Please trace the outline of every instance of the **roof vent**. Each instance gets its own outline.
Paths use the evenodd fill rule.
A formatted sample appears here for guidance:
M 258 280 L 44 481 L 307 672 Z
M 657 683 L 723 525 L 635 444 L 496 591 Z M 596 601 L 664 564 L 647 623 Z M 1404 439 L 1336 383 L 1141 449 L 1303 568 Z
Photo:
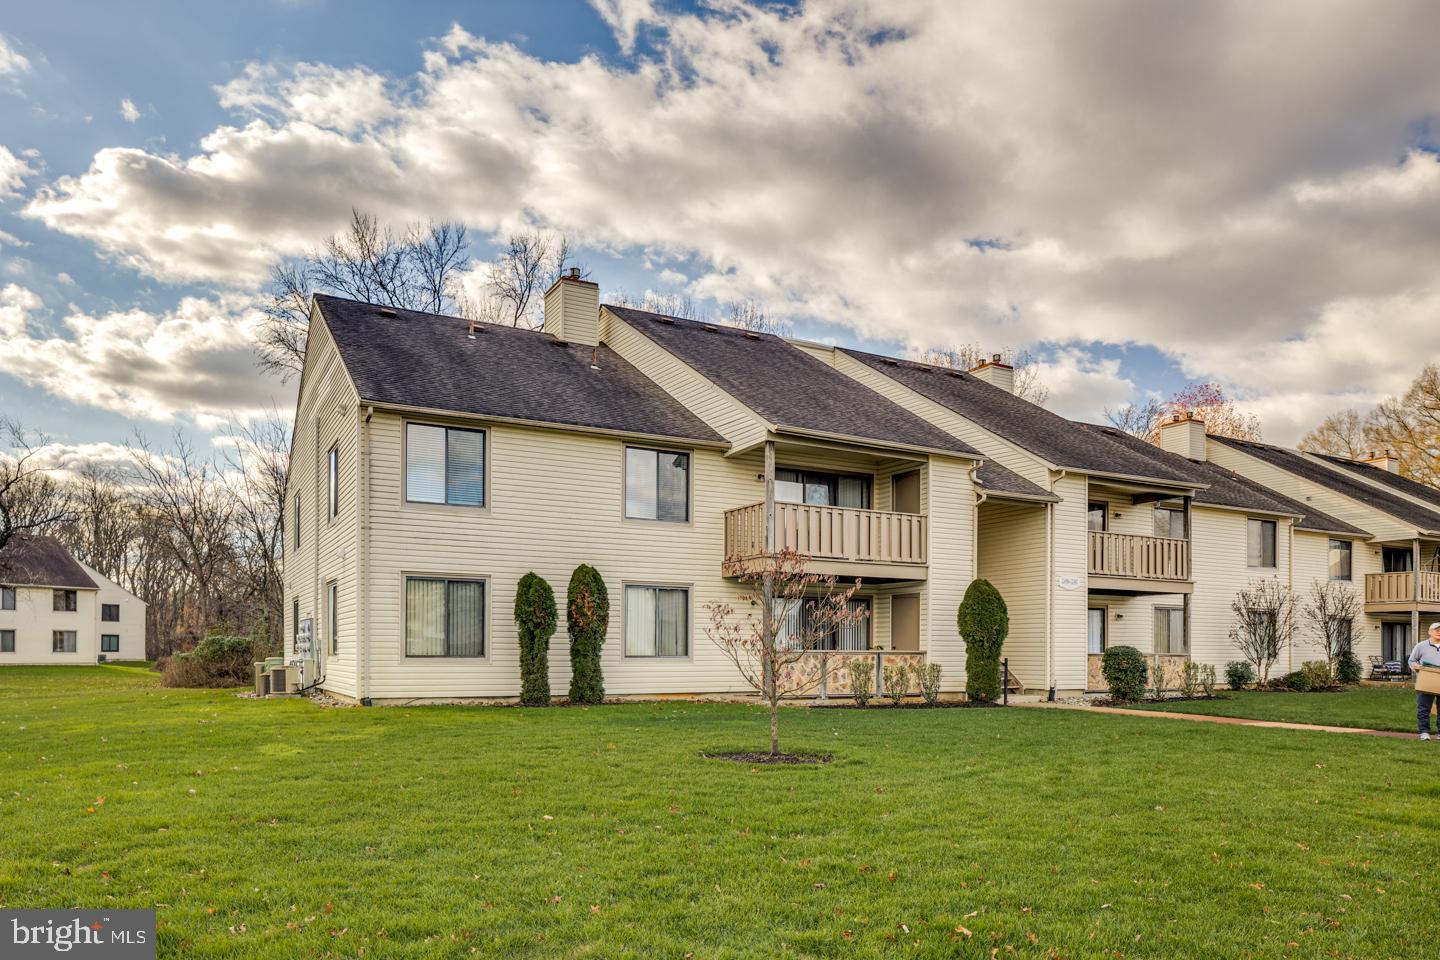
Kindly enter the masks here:
M 953 370 L 949 372 L 950 376 L 956 379 L 964 379 L 964 375 L 959 371 L 955 371 Z
M 394 318 L 398 316 L 397 312 L 394 308 L 388 307 L 379 307 L 377 312 L 382 316 L 390 318 Z
M 752 331 L 745 331 L 744 336 L 748 339 L 752 340 L 759 341 L 761 338 L 759 334 Z
M 553 345 L 560 347 L 569 347 L 569 342 L 560 338 L 556 338 L 551 341 Z
M 670 317 L 661 315 L 656 315 L 656 321 L 669 325 L 674 325 L 674 319 Z
M 714 333 L 718 331 L 716 327 L 712 325 L 707 324 L 703 327 L 705 331 Z
M 598 364 L 598 346 L 592 348 L 592 357 L 590 363 L 590 369 L 593 370 L 598 371 L 600 368 Z
M 892 358 L 883 358 L 883 362 L 888 365 L 895 366 L 899 366 L 898 361 Z

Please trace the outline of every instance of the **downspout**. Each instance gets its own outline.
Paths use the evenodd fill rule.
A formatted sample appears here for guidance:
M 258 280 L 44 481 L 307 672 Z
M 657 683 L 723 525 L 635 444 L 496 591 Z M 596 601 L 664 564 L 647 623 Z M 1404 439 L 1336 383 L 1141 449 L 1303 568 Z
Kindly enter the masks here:
M 987 494 L 978 482 L 978 470 L 984 461 L 972 461 L 972 465 L 968 472 L 973 489 L 977 494 L 972 507 L 972 581 L 980 576 L 978 567 L 980 538 L 979 531 L 979 508 L 987 498 Z M 927 635 L 927 651 L 929 644 L 929 639 Z M 927 623 L 929 618 L 927 614 Z
M 356 685 L 357 698 L 362 705 L 370 706 L 368 664 L 370 649 L 368 632 L 369 516 L 368 502 L 369 498 L 369 450 L 368 431 L 373 412 L 373 405 L 363 410 L 358 429 L 357 446 L 358 450 L 357 479 L 357 548 L 355 593 L 356 613 L 356 629 L 355 633 L 357 678 Z
M 1049 502 L 1047 507 L 1048 539 L 1046 555 L 1047 638 L 1046 649 L 1046 669 L 1048 693 L 1048 700 L 1052 702 L 1056 699 L 1054 664 L 1054 633 L 1055 539 L 1055 529 L 1054 502 Z M 1056 487 L 1067 477 L 1067 470 L 1061 469 L 1051 482 L 1051 492 L 1056 495 Z
M 1294 560 L 1295 528 L 1293 518 L 1287 525 L 1288 535 L 1287 540 L 1288 544 L 1287 549 L 1288 553 L 1287 560 L 1287 577 L 1290 591 L 1293 599 L 1295 589 L 1294 580 Z M 1288 672 L 1294 672 L 1294 630 L 1290 631 L 1288 662 Z

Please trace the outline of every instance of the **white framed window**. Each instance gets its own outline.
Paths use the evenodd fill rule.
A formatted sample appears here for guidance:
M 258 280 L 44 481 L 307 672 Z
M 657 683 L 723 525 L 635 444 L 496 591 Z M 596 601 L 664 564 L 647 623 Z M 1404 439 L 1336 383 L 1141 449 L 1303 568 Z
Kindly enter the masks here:
M 12 629 L 0 630 L 0 653 L 14 653 L 16 632 Z
M 1256 519 L 1248 519 L 1247 542 L 1247 565 L 1253 567 L 1274 568 L 1276 564 L 1277 521 Z
M 1329 544 L 1329 578 L 1333 581 L 1352 581 L 1353 542 L 1346 540 L 1330 539 Z
M 292 520 L 294 528 L 293 537 L 294 548 L 299 549 L 301 545 L 301 498 L 299 494 L 295 494 L 293 502 L 293 515 Z
M 1185 539 L 1185 515 L 1183 510 L 1171 508 L 1158 507 L 1153 510 L 1154 535 L 1161 538 L 1178 539 Z
M 484 657 L 486 652 L 486 581 L 407 576 L 405 580 L 405 653 L 407 657 L 446 657 L 475 658 Z
M 482 507 L 486 506 L 486 431 L 446 427 L 419 423 L 407 423 L 405 442 L 405 498 L 407 502 Z
M 109 634 L 102 634 L 100 638 L 100 651 L 103 653 L 118 653 L 120 648 L 120 639 L 119 635 Z
M 636 447 L 625 447 L 625 518 L 630 519 L 654 520 L 672 522 L 688 522 L 690 518 L 690 454 L 682 452 Z
M 0 587 L 0 610 L 16 610 L 16 591 L 14 587 Z
M 327 628 L 329 644 L 329 649 L 332 654 L 338 652 L 338 582 L 333 580 L 327 583 L 326 590 L 327 618 Z
M 332 447 L 328 452 L 328 515 L 333 520 L 338 514 L 338 501 L 339 497 L 338 482 L 338 445 Z
M 640 658 L 682 658 L 690 655 L 690 591 L 688 587 L 649 585 L 626 585 L 624 596 L 624 656 Z
M 1088 644 L 1087 649 L 1089 654 L 1096 655 L 1103 654 L 1107 647 L 1107 619 L 1108 609 L 1103 608 L 1088 608 L 1087 613 Z
M 55 589 L 52 593 L 53 612 L 76 612 L 78 608 L 78 594 L 77 590 Z
M 76 631 L 57 630 L 52 632 L 52 653 L 73 653 L 77 651 Z
M 1185 655 L 1189 653 L 1185 641 L 1183 607 L 1160 607 L 1153 608 L 1154 628 L 1154 649 L 1156 653 Z

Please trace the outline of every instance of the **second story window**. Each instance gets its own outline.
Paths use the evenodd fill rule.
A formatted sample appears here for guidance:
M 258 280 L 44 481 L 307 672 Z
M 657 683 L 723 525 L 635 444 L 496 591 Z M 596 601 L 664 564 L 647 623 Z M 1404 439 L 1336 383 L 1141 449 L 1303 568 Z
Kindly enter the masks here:
M 78 597 L 77 590 L 53 590 L 53 611 L 62 612 L 73 612 L 77 611 Z
M 1353 546 L 1352 541 L 1330 539 L 1329 544 L 1329 578 L 1333 581 L 1352 581 L 1352 572 Z
M 16 590 L 12 587 L 0 587 L 0 610 L 16 610 Z
M 294 496 L 292 521 L 294 529 L 293 534 L 293 543 L 295 548 L 299 550 L 301 543 L 301 499 L 299 493 Z
M 107 603 L 101 605 L 101 620 L 105 622 L 119 622 L 120 618 L 120 604 Z
M 1155 508 L 1153 517 L 1155 537 L 1174 539 L 1185 539 L 1185 516 L 1183 510 L 1167 508 Z
M 1277 523 L 1271 520 L 1249 519 L 1247 537 L 1247 565 L 1251 567 L 1274 568 L 1276 563 Z
M 328 454 L 328 515 L 333 520 L 338 514 L 338 501 L 339 497 L 338 482 L 338 446 L 331 448 Z
M 1087 510 L 1087 527 L 1090 532 L 1104 532 L 1107 528 L 1107 516 L 1108 504 L 1101 502 L 1089 502 Z
M 406 425 L 405 499 L 410 502 L 484 507 L 486 502 L 485 449 L 486 435 L 484 431 L 411 423 Z
M 625 518 L 679 522 L 687 522 L 690 518 L 689 506 L 690 492 L 690 456 L 684 453 L 627 446 L 625 466 Z

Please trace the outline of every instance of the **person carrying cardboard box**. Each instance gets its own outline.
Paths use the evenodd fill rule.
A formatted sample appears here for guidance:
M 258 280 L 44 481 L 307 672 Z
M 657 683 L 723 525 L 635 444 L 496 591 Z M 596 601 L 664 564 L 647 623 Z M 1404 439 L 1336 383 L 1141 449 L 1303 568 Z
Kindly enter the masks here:
M 1408 659 L 1409 666 L 1416 676 L 1417 702 L 1417 717 L 1421 740 L 1430 740 L 1430 713 L 1440 696 L 1440 692 L 1435 692 L 1433 685 L 1423 668 L 1440 671 L 1440 622 L 1430 624 L 1427 638 L 1416 645 Z M 1437 721 L 1437 734 L 1440 734 L 1440 721 Z

